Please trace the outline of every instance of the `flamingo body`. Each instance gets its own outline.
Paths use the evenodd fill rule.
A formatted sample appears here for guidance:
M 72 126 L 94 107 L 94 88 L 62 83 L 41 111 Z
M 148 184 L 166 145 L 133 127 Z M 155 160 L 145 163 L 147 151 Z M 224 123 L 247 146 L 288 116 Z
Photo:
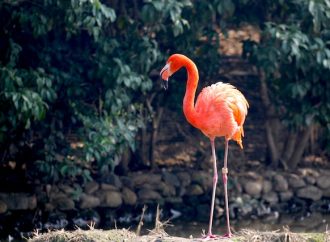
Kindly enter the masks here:
M 224 237 L 232 237 L 230 226 L 229 217 L 227 186 L 227 176 L 228 170 L 227 166 L 228 148 L 228 144 L 229 140 L 234 139 L 243 149 L 242 140 L 244 133 L 243 125 L 247 114 L 248 103 L 243 94 L 232 85 L 220 82 L 204 88 L 199 95 L 195 104 L 195 96 L 199 78 L 198 70 L 194 62 L 184 55 L 178 54 L 174 54 L 170 56 L 160 74 L 165 83 L 167 89 L 169 77 L 181 68 L 185 67 L 187 71 L 187 79 L 186 90 L 183 102 L 183 111 L 186 118 L 189 123 L 198 129 L 210 139 L 211 144 L 214 169 L 212 197 L 210 215 L 209 229 L 205 239 L 211 239 L 216 237 L 212 232 L 213 213 L 214 209 L 216 186 L 218 178 L 215 149 L 214 141 L 216 137 L 225 137 L 225 143 L 224 166 L 222 169 L 222 175 L 224 186 L 227 227 L 228 232 Z
M 242 148 L 242 137 L 244 134 L 243 126 L 247 112 L 248 103 L 240 91 L 230 84 L 219 82 L 204 88 L 198 97 L 195 106 L 196 111 L 198 114 L 197 126 L 204 134 L 210 138 L 225 136 L 228 139 L 234 139 Z

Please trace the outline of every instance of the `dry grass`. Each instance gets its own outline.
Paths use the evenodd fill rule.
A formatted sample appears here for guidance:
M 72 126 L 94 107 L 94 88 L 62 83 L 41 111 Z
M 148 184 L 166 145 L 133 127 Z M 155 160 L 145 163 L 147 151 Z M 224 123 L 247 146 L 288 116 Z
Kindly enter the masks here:
M 153 230 L 149 235 L 141 236 L 137 236 L 136 234 L 125 229 L 105 230 L 107 231 L 92 229 L 87 231 L 79 229 L 75 231 L 66 231 L 62 230 L 58 231 L 53 231 L 43 234 L 36 234 L 33 238 L 28 241 L 33 242 L 98 242 L 108 241 L 115 242 L 164 242 L 201 242 L 206 240 L 198 238 L 190 238 L 174 237 L 170 236 L 165 233 L 156 234 Z M 262 232 L 251 230 L 242 230 L 229 239 L 225 239 L 221 238 L 212 240 L 214 242 L 288 242 L 330 242 L 330 233 L 326 231 L 325 233 L 294 233 L 285 228 L 281 231 Z
M 78 229 L 74 231 L 63 231 L 65 230 L 51 231 L 43 234 L 35 233 L 34 237 L 27 241 L 34 242 L 91 242 L 116 242 L 133 241 L 137 241 L 137 237 L 136 234 L 125 229 L 101 230 L 94 229 L 86 230 Z
M 78 229 L 74 231 L 63 231 L 65 230 L 52 231 L 42 234 L 36 232 L 33 238 L 32 238 L 27 241 L 32 242 L 104 242 L 159 242 L 205 242 L 205 240 L 198 238 L 192 238 L 172 237 L 165 232 L 165 228 L 169 225 L 169 221 L 161 222 L 160 219 L 160 215 L 161 211 L 158 205 L 155 221 L 155 228 L 150 231 L 149 235 L 139 236 L 143 223 L 144 212 L 148 208 L 145 206 L 142 211 L 141 219 L 136 233 L 123 229 L 102 230 L 94 229 L 94 224 L 91 225 L 89 230 L 84 230 Z M 224 238 L 214 239 L 211 241 L 228 242 L 330 242 L 330 233 L 327 229 L 324 233 L 293 233 L 287 228 L 283 228 L 283 231 L 277 230 L 276 231 L 264 232 L 244 229 L 234 235 L 233 238 Z
M 244 230 L 240 231 L 239 236 L 243 238 L 242 239 L 237 241 L 256 242 L 262 242 L 266 241 L 273 242 L 324 242 L 328 241 L 330 242 L 330 237 L 328 233 L 294 233 L 290 231 L 286 228 L 284 228 L 283 231 L 279 231 L 263 232 L 251 230 Z

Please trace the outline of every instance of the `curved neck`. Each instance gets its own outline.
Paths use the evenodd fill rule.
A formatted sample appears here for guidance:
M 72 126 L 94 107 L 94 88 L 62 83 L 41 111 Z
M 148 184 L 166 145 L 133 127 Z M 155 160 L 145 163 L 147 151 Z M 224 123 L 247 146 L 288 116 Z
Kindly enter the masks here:
M 187 79 L 186 90 L 183 102 L 183 112 L 189 123 L 196 127 L 198 119 L 197 114 L 194 103 L 195 101 L 195 96 L 199 78 L 198 71 L 196 66 L 188 57 L 184 64 L 185 69 L 186 67 L 187 73 Z

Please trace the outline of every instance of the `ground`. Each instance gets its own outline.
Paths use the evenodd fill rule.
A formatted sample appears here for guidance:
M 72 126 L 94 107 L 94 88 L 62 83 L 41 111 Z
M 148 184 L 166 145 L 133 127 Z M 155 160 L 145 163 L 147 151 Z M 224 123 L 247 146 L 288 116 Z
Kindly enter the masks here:
M 28 242 L 64 242 L 68 241 L 73 242 L 81 242 L 94 241 L 101 242 L 105 241 L 120 242 L 128 242 L 132 241 L 137 242 L 201 242 L 206 240 L 199 238 L 190 238 L 174 237 L 170 236 L 165 233 L 155 233 L 151 232 L 149 235 L 139 236 L 132 232 L 125 229 L 101 230 L 92 229 L 90 230 L 62 231 L 64 230 L 50 232 L 43 234 L 37 234 Z M 330 241 L 330 233 L 327 232 L 323 233 L 293 233 L 286 229 L 283 229 L 283 231 L 261 232 L 249 230 L 243 230 L 229 239 L 227 238 L 214 239 L 209 241 L 234 242 L 248 241 L 251 242 L 257 242 L 268 241 L 266 242 L 278 241 L 317 242 Z

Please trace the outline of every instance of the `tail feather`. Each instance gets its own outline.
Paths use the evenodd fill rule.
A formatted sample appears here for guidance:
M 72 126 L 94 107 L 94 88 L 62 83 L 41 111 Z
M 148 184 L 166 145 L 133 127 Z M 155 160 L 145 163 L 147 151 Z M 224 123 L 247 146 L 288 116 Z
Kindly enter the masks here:
M 243 149 L 242 138 L 243 136 L 244 138 L 244 132 L 243 127 L 239 127 L 239 128 L 235 134 L 233 135 L 232 139 L 236 141 L 240 147 L 242 149 Z

